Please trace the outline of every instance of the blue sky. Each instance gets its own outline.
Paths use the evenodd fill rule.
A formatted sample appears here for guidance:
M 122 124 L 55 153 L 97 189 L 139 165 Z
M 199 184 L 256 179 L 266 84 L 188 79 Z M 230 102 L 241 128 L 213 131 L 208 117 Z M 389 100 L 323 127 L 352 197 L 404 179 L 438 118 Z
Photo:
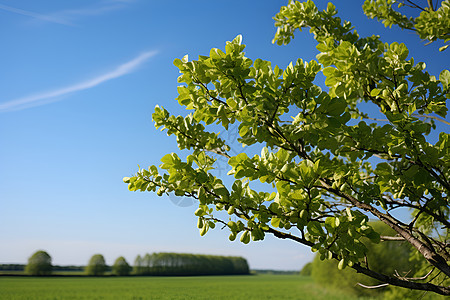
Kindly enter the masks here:
M 287 1 L 170 1 L 116 0 L 72 1 L 50 1 L 0 0 L 0 37 L 2 44 L 0 51 L 0 210 L 0 263 L 24 263 L 35 250 L 44 249 L 52 256 L 54 264 L 86 264 L 92 254 L 101 253 L 111 265 L 118 256 L 124 255 L 131 264 L 137 254 L 165 251 L 245 256 L 252 268 L 299 269 L 314 256 L 309 249 L 297 244 L 268 237 L 265 241 L 247 245 L 228 241 L 228 231 L 216 229 L 201 238 L 196 227 L 195 206 L 176 198 L 160 197 L 150 193 L 131 193 L 122 182 L 122 177 L 133 175 L 138 166 L 159 165 L 159 159 L 165 154 L 177 150 L 175 140 L 154 128 L 150 118 L 156 104 L 162 105 L 175 115 L 186 113 L 175 101 L 178 72 L 172 61 L 187 54 L 192 58 L 209 53 L 211 47 L 224 48 L 225 42 L 242 33 L 248 58 L 272 60 L 273 65 L 284 66 L 300 57 L 310 61 L 317 54 L 314 41 L 307 32 L 298 34 L 290 45 L 281 47 L 271 43 L 275 30 L 272 18 Z M 397 30 L 388 31 L 380 24 L 365 17 L 360 6 L 353 1 L 334 1 L 342 17 L 353 22 L 361 35 L 380 34 L 385 41 L 392 42 L 402 35 L 415 61 L 426 61 L 430 72 L 436 75 L 449 64 L 448 53 L 439 53 L 437 44 L 427 46 L 411 33 Z M 323 6 L 326 2 L 316 1 Z

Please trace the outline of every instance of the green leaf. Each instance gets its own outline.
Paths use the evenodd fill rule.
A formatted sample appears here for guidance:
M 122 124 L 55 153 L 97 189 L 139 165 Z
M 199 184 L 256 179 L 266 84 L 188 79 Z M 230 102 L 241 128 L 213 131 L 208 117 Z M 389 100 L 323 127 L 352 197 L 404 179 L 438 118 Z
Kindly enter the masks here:
M 336 220 L 338 220 L 337 218 L 331 217 L 327 217 L 325 221 L 325 224 L 329 226 L 331 228 L 336 228 L 337 224 L 336 226 Z
M 241 45 L 242 41 L 242 35 L 239 35 L 235 37 L 232 42 L 237 44 L 240 45 Z
M 210 57 L 214 59 L 220 59 L 226 56 L 221 50 L 216 48 L 212 48 L 210 51 Z
M 204 215 L 205 213 L 203 209 L 202 208 L 198 208 L 194 213 L 195 216 L 199 216 L 199 217 Z
M 289 152 L 282 148 L 280 148 L 276 155 L 277 155 L 278 160 L 279 158 L 280 163 L 281 163 L 285 164 L 283 163 L 287 162 L 289 156 Z
M 200 201 L 204 199 L 205 197 L 205 190 L 203 186 L 200 186 L 197 193 L 197 196 Z
M 242 138 L 243 137 L 247 134 L 249 130 L 249 126 L 247 125 L 243 125 L 242 123 L 239 127 L 239 134 Z
M 450 71 L 448 70 L 444 70 L 440 73 L 439 80 L 442 84 L 444 88 L 444 90 L 448 90 L 450 82 Z
M 183 64 L 183 61 L 177 58 L 176 58 L 173 63 L 176 67 L 181 68 Z
M 342 270 L 346 267 L 345 260 L 343 257 L 339 262 L 338 265 L 338 269 L 341 270 Z
M 281 219 L 277 217 L 273 217 L 271 220 L 271 225 L 274 227 L 279 228 L 280 226 Z
M 245 244 L 248 244 L 250 241 L 250 235 L 248 231 L 247 230 L 243 232 L 240 238 L 240 241 Z
M 160 167 L 163 169 L 169 169 L 173 167 L 175 165 L 174 160 L 174 153 L 169 153 L 171 154 L 167 154 L 161 158 L 161 162 L 163 162 L 163 163 Z
M 279 194 L 286 195 L 290 192 L 290 184 L 288 182 L 284 181 L 279 181 L 276 183 L 276 187 Z
M 173 162 L 173 158 L 172 153 L 170 153 L 165 155 L 161 158 L 161 162 L 165 163 L 166 164 L 172 164 Z
M 226 101 L 229 106 L 233 109 L 237 109 L 237 102 L 232 98 L 228 98 L 230 99 L 226 99 L 228 100 Z
M 213 189 L 216 194 L 223 197 L 227 198 L 229 197 L 229 193 L 227 189 L 223 184 L 219 183 L 218 183 L 216 184 L 215 184 Z
M 328 77 L 333 76 L 336 70 L 334 67 L 327 67 L 322 70 L 322 71 L 324 75 L 324 76 Z
M 372 89 L 372 90 L 370 94 L 373 98 L 374 97 L 378 96 L 378 94 L 382 91 L 379 89 L 376 88 Z
M 440 46 L 439 51 L 443 51 L 447 49 L 450 45 L 446 45 L 441 47 Z
M 197 226 L 200 230 L 204 225 L 204 223 L 202 218 L 198 218 Z
M 307 224 L 307 229 L 309 233 L 315 236 L 320 236 L 325 234 L 319 222 L 315 221 L 312 221 Z
M 206 223 L 200 230 L 200 235 L 203 236 L 208 232 L 209 227 Z
M 321 43 L 316 46 L 317 50 L 319 50 L 321 52 L 326 52 L 328 48 L 325 44 Z

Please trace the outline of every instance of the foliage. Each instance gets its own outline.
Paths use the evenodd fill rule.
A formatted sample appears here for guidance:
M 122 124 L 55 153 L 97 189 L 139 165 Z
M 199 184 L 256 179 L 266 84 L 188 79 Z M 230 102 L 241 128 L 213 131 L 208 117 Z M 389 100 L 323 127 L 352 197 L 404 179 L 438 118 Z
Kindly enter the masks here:
M 441 1 L 441 6 L 437 8 L 439 1 L 435 0 L 435 5 L 431 0 L 427 2 L 428 6 L 423 7 L 413 1 L 403 0 L 365 0 L 363 7 L 364 11 L 367 16 L 381 20 L 386 27 L 390 27 L 397 24 L 400 28 L 416 31 L 421 39 L 427 40 L 431 42 L 438 40 L 442 40 L 447 44 L 440 48 L 440 52 L 444 50 L 449 46 L 450 38 L 450 1 L 447 0 Z M 419 10 L 420 14 L 415 18 L 409 17 L 395 10 L 394 5 L 397 4 L 398 9 L 404 6 Z
M 103 276 L 107 268 L 107 266 L 104 257 L 100 254 L 96 254 L 91 257 L 87 266 L 86 267 L 86 274 L 90 276 Z
M 218 256 L 208 255 L 202 255 L 175 253 L 155 253 L 151 254 L 145 254 L 144 259 L 138 260 L 139 256 L 136 259 L 137 265 L 135 265 L 134 274 L 141 275 L 194 275 L 228 275 L 249 274 L 249 269 L 247 261 L 241 257 Z
M 42 250 L 40 250 L 36 252 L 28 259 L 28 263 L 25 268 L 25 273 L 30 275 L 41 276 L 50 275 L 52 272 L 52 260 L 49 254 Z
M 132 268 L 128 263 L 125 258 L 121 256 L 116 259 L 112 268 L 112 272 L 114 275 L 121 276 L 128 276 L 130 273 L 132 269 Z
M 317 300 L 353 300 L 360 299 L 342 293 L 338 291 L 332 291 L 317 286 L 311 278 L 294 275 L 257 275 L 253 276 L 221 276 L 191 277 L 187 276 L 181 277 L 142 277 L 132 276 L 128 277 L 86 278 L 44 278 L 2 277 L 0 281 L 0 299 L 22 300 L 75 299 L 170 299 L 197 299 L 201 300 L 218 299 L 236 300 L 247 299 L 251 300 L 272 299 L 294 300 L 299 298 Z
M 319 253 L 321 259 L 336 259 L 339 270 L 348 267 L 382 282 L 397 286 L 449 295 L 448 279 L 450 275 L 448 240 L 449 233 L 450 147 L 449 134 L 438 130 L 435 123 L 447 115 L 446 99 L 450 97 L 450 72 L 444 69 L 438 77 L 428 74 L 425 63 L 413 61 L 405 45 L 397 42 L 384 44 L 378 36 L 360 37 L 349 21 L 342 22 L 333 4 L 329 3 L 325 10 L 319 11 L 312 1 L 289 3 L 274 17 L 278 28 L 274 41 L 280 45 L 289 43 L 296 29 L 308 28 L 318 42 L 318 59 L 307 62 L 300 59 L 283 69 L 261 59 L 251 60 L 245 56 L 241 35 L 226 44 L 224 51 L 213 48 L 208 55 L 191 61 L 186 57 L 174 61 L 180 72 L 177 102 L 192 112 L 184 116 L 173 116 L 163 107 L 156 106 L 153 118 L 156 128 L 167 129 L 167 134 L 176 136 L 179 148 L 190 153 L 185 159 L 173 152 L 162 157 L 159 169 L 155 166 L 140 170 L 132 177 L 123 178 L 131 191 L 151 191 L 161 195 L 170 193 L 197 199 L 200 207 L 195 211 L 201 236 L 219 223 L 231 231 L 230 240 L 240 239 L 242 243 L 263 240 L 266 234 L 302 243 Z M 415 280 L 387 269 L 374 270 L 379 261 L 373 261 L 363 238 L 379 243 L 383 239 L 395 244 L 402 239 L 412 245 L 416 254 L 425 260 L 424 272 L 413 276 L 423 276 L 432 270 L 423 280 Z M 226 182 L 213 175 L 217 156 L 227 157 L 230 170 Z M 384 237 L 367 222 L 370 216 L 383 222 L 395 231 L 395 235 Z M 235 122 L 239 127 L 239 137 L 235 140 L 223 140 L 216 131 L 227 131 Z M 230 144 L 239 142 L 247 151 L 232 156 Z M 395 212 L 412 210 L 412 218 L 407 221 L 397 218 Z M 314 83 L 319 71 L 326 77 L 324 90 Z M 255 191 L 256 181 L 266 184 L 273 192 Z M 435 276 L 440 272 L 446 281 L 438 281 Z M 250 157 L 247 153 L 261 153 Z M 225 217 L 223 211 L 234 217 Z

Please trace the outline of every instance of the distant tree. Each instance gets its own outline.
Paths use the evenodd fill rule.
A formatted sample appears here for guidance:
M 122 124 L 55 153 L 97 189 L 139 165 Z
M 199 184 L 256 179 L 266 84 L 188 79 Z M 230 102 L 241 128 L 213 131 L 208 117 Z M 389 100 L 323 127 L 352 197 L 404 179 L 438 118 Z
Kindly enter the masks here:
M 305 276 L 311 276 L 312 270 L 312 262 L 307 263 L 305 266 L 304 266 L 300 272 L 300 275 Z
M 137 275 L 141 275 L 143 272 L 143 260 L 141 256 L 139 255 L 137 255 L 136 259 L 135 257 L 133 273 Z
M 46 275 L 50 275 L 52 271 L 52 260 L 50 256 L 47 252 L 40 250 L 36 252 L 28 259 L 28 263 L 25 269 L 25 272 L 30 275 L 35 275 L 39 276 Z
M 151 255 L 148 253 L 144 255 L 142 263 L 143 269 L 143 274 L 147 274 L 147 276 L 150 272 L 150 268 L 152 267 L 152 255 Z
M 124 257 L 120 256 L 122 257 L 117 258 L 112 268 L 112 271 L 114 275 L 121 276 L 127 276 L 129 275 L 132 268 L 130 266 Z
M 94 254 L 91 258 L 86 268 L 86 274 L 92 276 L 100 276 L 104 275 L 105 272 L 107 267 L 103 255 L 99 254 Z

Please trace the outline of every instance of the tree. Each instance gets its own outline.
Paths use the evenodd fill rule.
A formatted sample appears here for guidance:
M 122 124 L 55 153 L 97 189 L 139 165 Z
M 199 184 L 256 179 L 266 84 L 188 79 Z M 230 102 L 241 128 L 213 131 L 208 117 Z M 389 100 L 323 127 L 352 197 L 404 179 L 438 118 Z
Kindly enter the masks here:
M 141 256 L 140 255 L 136 255 L 138 256 L 135 259 L 134 264 L 133 273 L 137 275 L 142 275 L 144 270 L 143 265 L 143 260 Z
M 121 256 L 122 257 L 117 258 L 112 268 L 113 275 L 114 274 L 118 276 L 127 276 L 129 275 L 132 268 L 130 266 L 127 262 L 125 258 Z
M 153 263 L 152 261 L 153 257 L 148 253 L 144 255 L 142 262 L 143 270 L 144 274 L 149 274 Z
M 44 276 L 49 275 L 52 273 L 52 260 L 49 254 L 42 250 L 40 250 L 36 252 L 28 259 L 28 264 L 26 265 L 25 272 L 26 273 L 30 275 Z
M 104 259 L 103 255 L 99 254 L 94 254 L 90 259 L 88 264 L 86 268 L 86 274 L 90 276 L 103 276 L 106 270 L 107 266 Z
M 123 179 L 131 191 L 152 191 L 160 195 L 172 193 L 197 199 L 200 207 L 195 211 L 201 236 L 218 223 L 231 231 L 230 240 L 235 240 L 239 233 L 242 243 L 263 240 L 266 234 L 300 243 L 319 253 L 321 259 L 337 259 L 340 270 L 347 267 L 387 284 L 450 296 L 449 235 L 450 141 L 448 132 L 439 132 L 436 122 L 444 121 L 447 112 L 446 101 L 450 96 L 450 71 L 444 70 L 436 77 L 427 73 L 425 63 L 415 63 L 404 43 L 382 43 L 379 36 L 360 37 L 349 21 L 342 22 L 333 4 L 329 3 L 325 10 L 319 11 L 312 1 L 289 3 L 275 17 L 277 31 L 274 42 L 287 45 L 297 29 L 309 28 L 318 43 L 318 58 L 309 62 L 299 59 L 284 70 L 260 58 L 253 61 L 245 56 L 241 35 L 226 43 L 225 51 L 213 48 L 208 55 L 189 62 L 188 56 L 173 61 L 180 71 L 177 101 L 192 112 L 184 116 L 173 116 L 163 107 L 156 106 L 153 118 L 156 127 L 176 136 L 179 149 L 190 152 L 185 159 L 174 153 L 165 155 L 159 168 L 151 166 Z M 398 274 L 373 268 L 378 262 L 369 260 L 368 249 L 360 240 L 364 237 L 375 243 L 397 243 L 404 240 L 413 246 L 415 257 L 422 257 L 425 263 L 416 273 Z M 448 43 L 449 1 L 442 1 L 440 9 L 423 9 L 440 22 L 427 24 L 426 30 L 445 30 L 433 36 Z M 247 151 L 233 156 L 230 151 L 230 140 L 223 140 L 216 131 L 228 131 L 235 122 L 240 127 L 237 142 L 246 147 Z M 214 164 L 218 156 L 226 157 L 230 170 L 225 182 L 214 175 Z M 395 231 L 395 235 L 381 236 L 368 222 L 370 217 L 383 222 Z M 391 15 L 393 0 L 385 0 L 391 9 L 389 15 L 376 15 L 400 25 L 401 15 Z M 256 191 L 254 180 L 273 187 L 273 192 Z M 411 219 L 406 221 L 395 216 L 396 211 L 412 210 Z M 319 71 L 326 77 L 324 90 L 313 82 Z M 238 219 L 227 219 L 221 211 L 225 211 Z M 414 19 L 415 28 L 422 26 L 420 20 Z M 366 0 L 365 7 L 375 2 Z M 261 152 L 250 158 L 247 153 L 257 153 Z

